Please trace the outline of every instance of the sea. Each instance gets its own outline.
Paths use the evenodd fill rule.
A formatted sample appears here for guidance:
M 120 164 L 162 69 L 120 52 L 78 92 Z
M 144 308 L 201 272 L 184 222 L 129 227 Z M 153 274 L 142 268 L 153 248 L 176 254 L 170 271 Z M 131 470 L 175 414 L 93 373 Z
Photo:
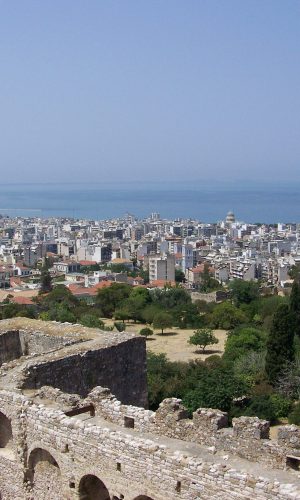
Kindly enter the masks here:
M 71 183 L 33 184 L 2 184 L 0 194 L 0 214 L 12 217 L 19 216 L 50 218 L 51 217 L 68 217 L 78 219 L 101 220 L 122 217 L 128 213 L 141 219 L 147 217 L 153 212 L 158 212 L 163 219 L 190 219 L 208 223 L 223 220 L 228 211 L 233 211 L 237 220 L 253 223 L 275 223 L 300 222 L 300 185 L 292 185 L 281 187 L 264 185 L 240 186 L 219 184 L 213 185 L 204 185 L 200 183 L 160 183 L 134 182 L 118 184 L 112 182 L 87 184 Z

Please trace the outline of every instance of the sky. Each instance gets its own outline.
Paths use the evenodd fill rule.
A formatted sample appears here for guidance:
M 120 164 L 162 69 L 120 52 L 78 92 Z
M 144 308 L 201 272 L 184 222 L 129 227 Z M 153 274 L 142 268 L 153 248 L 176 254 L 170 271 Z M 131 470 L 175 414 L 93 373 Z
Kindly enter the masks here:
M 2 183 L 59 182 L 162 182 L 166 187 L 173 182 L 191 183 L 236 182 L 246 185 L 250 182 L 278 183 L 300 181 L 300 0 L 55 0 L 0 0 L 0 178 Z

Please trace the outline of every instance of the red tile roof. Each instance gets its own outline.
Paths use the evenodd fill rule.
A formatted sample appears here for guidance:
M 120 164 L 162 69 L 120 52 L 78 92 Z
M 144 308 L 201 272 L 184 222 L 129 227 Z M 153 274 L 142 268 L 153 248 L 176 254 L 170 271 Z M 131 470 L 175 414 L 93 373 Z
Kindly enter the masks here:
M 76 296 L 83 296 L 81 295 L 90 296 L 96 296 L 98 292 L 98 290 L 110 286 L 115 282 L 107 280 L 109 281 L 102 281 L 95 285 L 91 287 L 83 287 L 79 285 L 75 284 L 70 284 L 69 287 L 68 287 L 72 294 Z
M 176 282 L 175 281 L 161 280 L 153 280 L 150 284 L 149 286 L 152 287 L 164 287 L 166 285 L 171 286 L 175 286 L 176 284 Z
M 23 305 L 34 305 L 34 303 L 30 298 L 26 297 L 18 296 L 16 296 L 12 298 L 11 301 L 12 302 L 16 304 Z

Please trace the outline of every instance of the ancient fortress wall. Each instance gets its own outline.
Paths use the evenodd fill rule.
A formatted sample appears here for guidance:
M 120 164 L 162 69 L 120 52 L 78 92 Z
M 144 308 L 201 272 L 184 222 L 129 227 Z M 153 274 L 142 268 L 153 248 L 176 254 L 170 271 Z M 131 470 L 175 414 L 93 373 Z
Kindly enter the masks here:
M 170 398 L 163 401 L 156 412 L 124 405 L 106 389 L 97 387 L 92 391 L 87 399 L 95 406 L 95 414 L 102 417 L 108 421 L 124 427 L 131 427 L 141 432 L 150 432 L 156 435 L 169 437 L 212 447 L 216 449 L 234 453 L 245 459 L 265 464 L 270 467 L 285 469 L 289 456 L 299 456 L 300 464 L 300 427 L 293 425 L 285 425 L 278 428 L 278 438 L 269 440 L 269 432 L 270 426 L 269 422 L 255 417 L 242 417 L 233 419 L 232 427 L 228 427 L 228 415 L 220 410 L 201 408 L 194 412 L 192 419 L 188 418 L 188 412 L 178 399 Z
M 0 376 L 6 374 L 12 386 L 23 390 L 37 389 L 45 385 L 50 385 L 68 393 L 76 393 L 82 396 L 86 396 L 92 388 L 98 385 L 109 387 L 123 403 L 147 407 L 147 395 L 145 343 L 143 339 L 132 334 L 122 334 L 85 328 L 80 325 L 61 325 L 55 322 L 51 323 L 21 318 L 14 318 L 0 322 Z M 19 327 L 18 329 L 2 331 L 9 326 Z
M 9 331 L 1 334 L 0 337 L 0 366 L 3 364 L 20 357 L 22 354 L 22 349 L 19 332 L 17 331 Z
M 300 429 L 295 426 L 283 426 L 276 441 L 269 439 L 269 424 L 254 417 L 235 419 L 232 428 L 227 427 L 227 415 L 217 410 L 200 409 L 188 420 L 186 411 L 179 400 L 172 398 L 164 401 L 155 413 L 141 407 L 126 404 L 127 393 L 124 388 L 124 399 L 120 401 L 111 393 L 113 384 L 118 384 L 112 379 L 109 388 L 95 387 L 87 393 L 88 386 L 79 394 L 74 394 L 74 387 L 82 387 L 82 381 L 66 382 L 67 391 L 61 390 L 63 371 L 59 365 L 65 360 L 65 379 L 72 375 L 84 378 L 78 371 L 76 356 L 88 359 L 80 366 L 88 369 L 90 353 L 100 352 L 99 364 L 91 363 L 92 369 L 105 370 L 113 378 L 123 376 L 127 384 L 136 383 L 131 379 L 141 376 L 142 386 L 145 355 L 139 339 L 127 334 L 98 338 L 99 332 L 92 338 L 80 337 L 80 344 L 64 346 L 41 359 L 40 355 L 21 356 L 16 362 L 9 362 L 1 367 L 0 388 L 0 498 L 24 500 L 66 499 L 97 500 L 180 500 L 213 499 L 217 500 L 242 499 L 300 499 L 300 483 L 298 467 L 300 459 Z M 27 330 L 35 328 L 40 332 L 41 324 L 26 323 Z M 34 371 L 36 386 L 30 389 Z M 12 330 L 11 325 L 3 324 L 0 328 Z M 110 362 L 117 365 L 119 372 L 110 367 Z M 62 335 L 66 333 L 63 328 L 55 325 Z M 143 358 L 140 364 L 135 363 L 135 357 Z M 51 380 L 50 386 L 41 386 L 45 381 Z M 145 386 L 138 396 L 144 398 Z M 44 360 L 46 376 L 41 369 Z M 104 357 L 105 344 L 109 354 Z M 72 372 L 72 363 L 76 368 Z
M 34 389 L 46 385 L 50 385 L 69 393 L 76 393 L 82 396 L 86 396 L 92 388 L 98 385 L 109 386 L 122 402 L 140 405 L 147 405 L 146 380 L 146 369 L 143 345 L 138 338 L 133 338 L 125 342 L 115 345 L 79 353 L 71 353 L 67 356 L 59 359 L 42 360 L 26 367 L 26 378 L 20 388 L 25 389 Z
M 171 499 L 218 499 L 243 498 L 255 499 L 280 498 L 300 498 L 300 484 L 296 474 L 268 469 L 246 461 L 235 459 L 231 456 L 218 453 L 210 447 L 192 445 L 185 448 L 180 441 L 161 437 L 156 440 L 154 435 L 124 428 L 107 423 L 96 416 L 83 420 L 77 416 L 69 417 L 63 411 L 37 404 L 25 397 L 5 391 L 0 391 L 1 411 L 12 424 L 12 440 L 8 446 L 0 448 L 1 499 L 57 499 L 94 498 L 91 496 L 85 497 L 81 490 L 82 481 L 88 476 L 99 478 L 105 488 L 96 499 L 104 500 L 109 498 L 134 500 L 140 497 L 160 500 Z M 0 425 L 0 433 L 4 427 Z M 255 442 L 250 446 L 255 447 Z

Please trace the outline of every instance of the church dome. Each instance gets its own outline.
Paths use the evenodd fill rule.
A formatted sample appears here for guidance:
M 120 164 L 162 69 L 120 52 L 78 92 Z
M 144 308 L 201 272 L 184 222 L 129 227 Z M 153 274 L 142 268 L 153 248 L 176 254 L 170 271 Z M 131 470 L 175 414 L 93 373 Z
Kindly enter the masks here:
M 231 211 L 230 210 L 227 214 L 226 219 L 226 223 L 234 223 L 235 221 L 235 216 L 233 212 Z

